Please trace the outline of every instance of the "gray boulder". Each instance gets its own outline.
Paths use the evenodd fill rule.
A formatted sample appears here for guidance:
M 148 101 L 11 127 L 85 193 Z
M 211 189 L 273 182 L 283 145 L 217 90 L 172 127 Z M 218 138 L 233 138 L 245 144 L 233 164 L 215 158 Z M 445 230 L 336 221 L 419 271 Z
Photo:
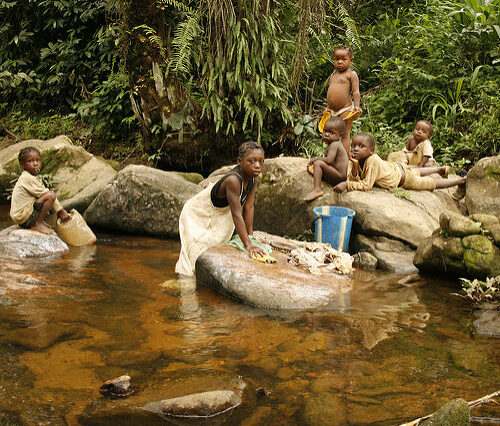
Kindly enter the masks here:
M 117 173 L 109 163 L 89 153 L 82 147 L 74 145 L 67 136 L 59 136 L 53 139 L 45 141 L 39 140 L 27 140 L 10 146 L 0 151 L 0 197 L 12 184 L 12 180 L 16 180 L 22 171 L 17 159 L 20 149 L 29 146 L 34 146 L 42 152 L 42 167 L 41 174 L 50 175 L 53 181 L 53 188 L 59 200 L 66 209 L 74 208 L 83 213 L 97 195 Z
M 353 267 L 369 271 L 373 271 L 376 270 L 378 262 L 377 258 L 369 252 L 361 251 L 353 255 Z
M 65 242 L 60 239 L 55 233 L 50 235 L 43 234 L 39 232 L 20 228 L 17 224 L 0 231 L 0 257 L 11 258 L 23 258 L 44 257 L 62 253 L 69 250 Z
M 381 236 L 369 237 L 362 235 L 358 235 L 354 238 L 353 245 L 355 251 L 366 252 L 370 253 L 376 258 L 378 267 L 380 269 L 396 273 L 410 273 L 418 271 L 413 262 L 415 251 L 405 244 L 400 241 Z
M 131 165 L 120 171 L 112 181 L 106 186 L 89 207 L 85 213 L 85 219 L 91 225 L 110 229 L 161 236 L 178 237 L 178 220 L 184 203 L 202 189 L 199 185 L 193 184 L 174 172 L 167 172 L 144 166 Z
M 472 167 L 467 176 L 466 191 L 465 201 L 469 214 L 482 213 L 486 213 L 500 218 L 500 155 L 484 158 L 480 160 Z

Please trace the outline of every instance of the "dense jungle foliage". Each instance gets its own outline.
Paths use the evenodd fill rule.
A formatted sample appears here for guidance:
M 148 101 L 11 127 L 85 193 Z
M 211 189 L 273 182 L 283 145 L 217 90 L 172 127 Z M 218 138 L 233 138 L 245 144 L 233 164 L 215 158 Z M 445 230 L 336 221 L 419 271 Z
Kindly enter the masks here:
M 351 45 L 355 58 L 353 66 L 360 76 L 363 116 L 355 122 L 354 130 L 374 133 L 381 155 L 403 147 L 417 119 L 426 118 L 435 125 L 432 140 L 437 160 L 465 169 L 479 158 L 500 153 L 499 63 L 500 59 L 500 0 L 393 1 L 389 0 L 146 0 L 13 0 L 0 3 L 0 136 L 10 138 L 48 138 L 64 132 L 91 151 L 120 159 L 139 156 L 162 167 L 209 171 L 232 158 L 241 140 L 258 139 L 270 155 L 289 154 L 314 155 L 323 150 L 314 124 L 325 105 L 328 79 L 333 69 L 333 48 L 341 43 Z

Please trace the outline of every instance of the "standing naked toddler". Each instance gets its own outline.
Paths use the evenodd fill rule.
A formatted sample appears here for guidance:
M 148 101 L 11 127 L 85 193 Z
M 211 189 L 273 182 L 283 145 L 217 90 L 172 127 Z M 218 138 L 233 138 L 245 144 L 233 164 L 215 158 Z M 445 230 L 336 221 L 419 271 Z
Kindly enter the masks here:
M 335 70 L 330 79 L 327 95 L 327 107 L 318 126 L 319 131 L 322 132 L 324 124 L 329 118 L 336 116 L 344 120 L 346 127 L 342 139 L 342 143 L 347 154 L 349 154 L 350 146 L 350 137 L 353 121 L 361 115 L 362 111 L 360 104 L 359 79 L 355 71 L 351 70 L 350 67 L 354 59 L 350 47 L 346 46 L 337 46 L 334 51 L 334 62 Z

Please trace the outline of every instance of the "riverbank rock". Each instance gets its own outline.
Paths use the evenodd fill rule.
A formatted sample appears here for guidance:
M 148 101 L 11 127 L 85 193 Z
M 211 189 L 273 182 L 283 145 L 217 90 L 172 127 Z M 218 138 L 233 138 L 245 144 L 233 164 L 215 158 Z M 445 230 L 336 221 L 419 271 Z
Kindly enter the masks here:
M 39 232 L 20 228 L 17 224 L 0 231 L 0 257 L 11 258 L 29 258 L 44 257 L 62 253 L 69 250 L 65 242 L 60 239 L 55 233 L 50 235 L 43 234 Z
M 475 313 L 476 319 L 473 323 L 477 334 L 483 336 L 500 338 L 500 302 L 485 302 L 480 305 Z
M 465 201 L 469 214 L 482 213 L 493 215 L 500 219 L 500 155 L 491 157 L 487 157 L 480 160 L 472 167 L 467 176 L 466 191 Z
M 196 278 L 198 282 L 212 288 L 222 294 L 247 304 L 261 308 L 282 309 L 300 309 L 317 308 L 325 305 L 334 306 L 345 306 L 344 301 L 352 287 L 352 279 L 348 276 L 331 273 L 319 275 L 314 275 L 296 266 L 288 264 L 286 255 L 275 250 L 272 255 L 278 260 L 273 264 L 264 264 L 251 259 L 248 254 L 228 245 L 211 248 L 203 253 L 196 262 Z
M 467 402 L 461 398 L 456 398 L 443 406 L 428 419 L 424 420 L 419 424 L 427 426 L 466 426 L 470 425 L 470 411 Z
M 188 181 L 176 173 L 161 171 L 150 167 L 131 165 L 120 171 L 112 181 L 106 186 L 89 207 L 85 213 L 85 219 L 91 225 L 114 230 L 170 237 L 178 237 L 178 220 L 183 206 L 186 201 L 200 191 L 201 187 Z
M 4 193 L 11 187 L 22 171 L 18 161 L 18 154 L 21 149 L 30 146 L 38 148 L 42 153 L 42 168 L 40 174 L 47 175 L 53 183 L 52 187 L 62 205 L 67 209 L 74 208 L 83 213 L 97 195 L 117 173 L 109 163 L 89 153 L 82 147 L 74 145 L 67 136 L 59 136 L 50 140 L 27 140 L 10 146 L 0 151 L 0 197 L 5 197 Z M 6 202 L 6 197 L 0 200 Z
M 500 221 L 494 216 L 483 214 L 464 217 L 456 213 L 444 212 L 440 218 L 441 228 L 430 237 L 424 240 L 417 249 L 414 260 L 415 266 L 421 270 L 447 272 L 461 277 L 482 278 L 500 275 L 500 243 L 496 238 L 495 232 Z

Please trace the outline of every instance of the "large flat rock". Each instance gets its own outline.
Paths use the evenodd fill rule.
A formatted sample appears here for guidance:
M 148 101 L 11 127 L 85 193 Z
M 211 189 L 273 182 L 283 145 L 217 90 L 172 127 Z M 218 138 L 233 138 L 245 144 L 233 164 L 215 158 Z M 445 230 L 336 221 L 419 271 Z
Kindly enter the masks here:
M 487 157 L 480 160 L 472 167 L 467 176 L 466 193 L 466 204 L 469 214 L 482 213 L 494 215 L 500 218 L 500 155 L 492 157 Z
M 198 259 L 196 263 L 196 278 L 198 282 L 209 287 L 229 297 L 250 305 L 262 308 L 283 309 L 301 309 L 318 308 L 326 305 L 333 307 L 337 305 L 340 309 L 345 305 L 344 301 L 352 287 L 352 278 L 334 273 L 319 275 L 314 275 L 298 267 L 288 264 L 286 255 L 275 250 L 272 255 L 278 260 L 276 264 L 264 264 L 251 259 L 248 254 L 229 245 L 214 247 L 204 252 Z
M 59 254 L 69 250 L 65 242 L 60 239 L 56 234 L 48 235 L 27 229 L 23 229 L 16 225 L 5 229 L 0 232 L 0 256 L 6 258 L 29 258 L 44 257 Z

